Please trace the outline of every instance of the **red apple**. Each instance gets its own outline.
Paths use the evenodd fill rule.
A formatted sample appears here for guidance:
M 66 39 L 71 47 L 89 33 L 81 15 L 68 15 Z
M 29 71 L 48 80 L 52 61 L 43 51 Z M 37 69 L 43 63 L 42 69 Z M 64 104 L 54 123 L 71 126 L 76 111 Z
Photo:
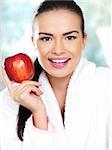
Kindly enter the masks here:
M 6 72 L 10 79 L 18 83 L 20 83 L 25 80 L 29 80 L 32 79 L 33 75 L 34 77 L 34 66 L 32 61 L 29 56 L 23 53 L 19 53 L 17 54 L 6 58 L 4 62 L 4 65 Z

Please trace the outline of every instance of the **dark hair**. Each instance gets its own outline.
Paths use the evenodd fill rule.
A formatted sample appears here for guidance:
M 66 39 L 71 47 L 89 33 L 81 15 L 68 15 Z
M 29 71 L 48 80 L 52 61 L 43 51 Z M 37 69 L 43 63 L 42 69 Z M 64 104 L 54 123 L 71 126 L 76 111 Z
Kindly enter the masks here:
M 59 0 L 61 1 L 55 0 L 46 0 L 42 3 L 41 3 L 40 7 L 34 12 L 34 18 L 33 22 L 36 22 L 35 21 L 35 19 L 38 15 L 43 13 L 46 12 L 53 10 L 65 9 L 73 12 L 78 15 L 79 15 L 79 16 L 81 20 L 81 29 L 83 37 L 84 37 L 84 28 L 85 30 L 84 24 L 84 20 L 83 13 L 81 9 L 76 3 L 74 0 Z M 33 27 L 32 29 L 34 32 L 34 23 L 33 23 Z
M 25 123 L 30 116 L 31 116 L 32 112 L 28 109 L 21 105 L 19 107 L 18 117 L 17 130 L 17 134 L 20 140 L 23 141 L 23 132 L 24 134 Z M 34 63 L 35 72 L 34 76 L 32 80 L 34 81 L 38 81 L 39 76 L 43 69 L 40 65 L 38 61 L 38 59 L 36 59 Z
M 80 7 L 72 0 L 67 1 L 65 0 L 58 1 L 56 0 L 45 0 L 45 1 L 41 3 L 39 7 L 35 12 L 34 16 L 34 20 L 32 21 L 35 21 L 35 19 L 39 14 L 53 10 L 62 9 L 70 10 L 71 11 L 75 13 L 80 16 L 81 20 L 81 27 L 83 38 L 84 36 L 84 20 L 82 11 Z M 25 125 L 25 123 L 30 116 L 31 115 L 31 111 L 24 107 L 20 105 L 19 110 L 18 117 L 17 130 L 17 134 L 20 140 L 23 141 L 23 136 Z M 42 70 L 43 70 L 38 61 L 38 60 L 37 58 L 34 64 L 35 68 L 35 74 L 33 79 L 31 80 L 38 81 L 39 76 Z M 34 24 L 33 22 L 32 30 L 34 30 Z

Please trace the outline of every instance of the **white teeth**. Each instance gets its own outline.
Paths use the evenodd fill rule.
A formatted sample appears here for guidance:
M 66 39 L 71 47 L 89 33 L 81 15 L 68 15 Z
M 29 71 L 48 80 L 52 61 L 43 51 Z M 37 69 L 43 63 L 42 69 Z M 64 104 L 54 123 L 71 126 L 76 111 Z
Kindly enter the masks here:
M 59 60 L 52 60 L 54 59 L 50 60 L 54 63 L 64 63 L 68 60 L 67 59 Z

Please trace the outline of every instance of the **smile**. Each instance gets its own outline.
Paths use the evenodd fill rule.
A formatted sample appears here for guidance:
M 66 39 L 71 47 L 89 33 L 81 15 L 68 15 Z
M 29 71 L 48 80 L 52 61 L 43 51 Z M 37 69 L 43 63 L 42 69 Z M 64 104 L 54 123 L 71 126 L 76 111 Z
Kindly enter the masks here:
M 49 59 L 51 66 L 52 64 L 52 67 L 59 69 L 63 68 L 67 65 L 68 61 L 72 58 L 49 58 L 48 61 Z

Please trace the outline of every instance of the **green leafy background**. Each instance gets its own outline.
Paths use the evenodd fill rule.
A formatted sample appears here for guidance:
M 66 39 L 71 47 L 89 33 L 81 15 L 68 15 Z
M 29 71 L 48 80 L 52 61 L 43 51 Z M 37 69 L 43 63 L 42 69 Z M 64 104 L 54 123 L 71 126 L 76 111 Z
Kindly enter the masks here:
M 1 30 L 1 40 L 2 40 L 1 44 L 1 48 L 2 56 L 0 60 L 0 63 L 2 66 L 4 58 L 10 55 L 12 55 L 19 52 L 24 52 L 28 54 L 34 61 L 35 57 L 35 54 L 33 46 L 30 39 L 31 35 L 31 25 L 33 13 L 36 8 L 41 1 L 39 0 L 17 0 L 16 2 L 13 0 L 3 0 L 0 4 L 2 8 Z M 111 0 L 76 0 L 77 4 L 81 7 L 84 13 L 85 21 L 85 29 L 88 35 L 87 45 L 86 46 L 83 55 L 89 59 L 90 60 L 96 63 L 97 66 L 107 66 L 104 55 L 102 50 L 102 46 L 99 39 L 97 32 L 99 28 L 103 27 L 107 27 L 111 25 Z M 1 85 L 0 90 L 4 88 L 4 86 L 2 78 L 0 78 L 0 81 Z

